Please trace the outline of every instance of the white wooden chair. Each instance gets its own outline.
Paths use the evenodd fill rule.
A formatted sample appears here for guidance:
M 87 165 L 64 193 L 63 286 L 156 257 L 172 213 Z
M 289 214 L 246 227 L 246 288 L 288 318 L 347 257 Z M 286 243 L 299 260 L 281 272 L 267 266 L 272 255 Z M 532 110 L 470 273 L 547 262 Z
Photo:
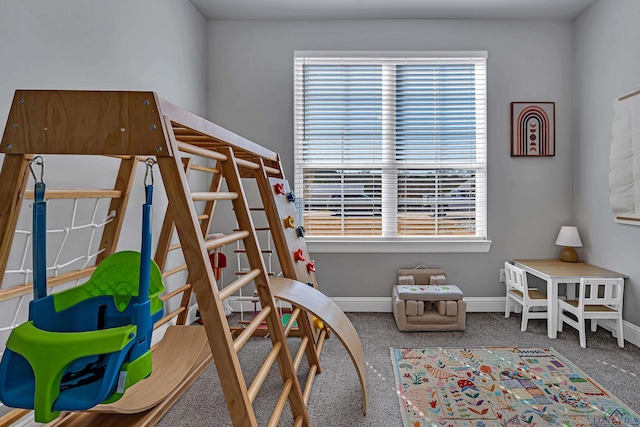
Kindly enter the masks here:
M 527 283 L 527 277 L 525 271 L 507 262 L 505 263 L 506 283 L 506 299 L 505 318 L 509 318 L 512 306 L 514 309 L 514 313 L 518 305 L 522 306 L 522 314 L 521 331 L 526 331 L 527 327 L 528 319 L 547 319 L 547 311 L 532 312 L 528 311 L 533 307 L 548 307 L 547 296 L 542 292 L 536 289 L 529 289 Z
M 582 278 L 579 287 L 579 296 L 577 300 L 558 301 L 559 316 L 558 323 L 558 331 L 562 331 L 564 322 L 579 330 L 580 346 L 586 349 L 585 319 L 591 319 L 591 329 L 594 333 L 597 329 L 597 321 L 606 319 L 615 320 L 614 337 L 617 337 L 619 347 L 624 348 L 622 310 L 623 304 L 624 278 Z M 565 312 L 573 313 L 577 320 L 567 316 Z

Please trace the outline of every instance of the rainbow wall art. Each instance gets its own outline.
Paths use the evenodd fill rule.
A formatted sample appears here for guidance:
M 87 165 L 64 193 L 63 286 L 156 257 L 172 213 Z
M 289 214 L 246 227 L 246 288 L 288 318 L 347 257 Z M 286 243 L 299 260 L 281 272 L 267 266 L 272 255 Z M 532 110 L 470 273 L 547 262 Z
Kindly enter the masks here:
M 511 156 L 532 156 L 536 157 L 545 156 L 555 156 L 555 102 L 511 102 Z

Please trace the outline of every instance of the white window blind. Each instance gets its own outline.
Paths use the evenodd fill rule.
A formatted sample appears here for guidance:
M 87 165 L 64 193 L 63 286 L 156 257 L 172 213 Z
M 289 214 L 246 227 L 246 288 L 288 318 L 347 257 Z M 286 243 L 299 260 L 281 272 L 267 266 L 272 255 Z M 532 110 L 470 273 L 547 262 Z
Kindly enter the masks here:
M 425 52 L 421 53 L 381 52 L 363 54 L 346 52 L 296 52 L 294 69 L 295 183 L 299 215 L 309 238 L 325 236 L 398 238 L 411 237 L 459 237 L 467 239 L 486 239 L 486 52 Z

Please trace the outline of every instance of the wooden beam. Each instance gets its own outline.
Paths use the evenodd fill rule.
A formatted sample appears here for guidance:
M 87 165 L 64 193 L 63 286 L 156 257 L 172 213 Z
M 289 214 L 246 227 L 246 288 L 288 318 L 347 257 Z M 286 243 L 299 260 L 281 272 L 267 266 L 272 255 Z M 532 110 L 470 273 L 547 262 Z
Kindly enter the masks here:
M 251 403 L 248 398 L 246 385 L 237 355 L 233 349 L 233 342 L 222 303 L 218 296 L 213 270 L 208 260 L 208 255 L 196 216 L 195 208 L 188 192 L 189 187 L 183 167 L 176 158 L 165 157 L 157 159 L 160 168 L 167 193 L 171 201 L 169 208 L 175 223 L 189 271 L 187 282 L 192 284 L 198 303 L 202 320 L 208 339 L 232 422 L 235 427 L 257 427 L 256 419 Z M 174 138 L 171 143 L 177 151 L 177 143 Z
M 166 145 L 166 131 L 160 114 L 155 92 L 114 91 L 33 90 L 17 90 L 12 103 L 0 149 L 0 153 L 11 154 L 30 154 L 127 155 L 134 153 L 146 156 L 168 156 L 173 155 Z
M 65 199 L 88 198 L 121 198 L 122 192 L 118 190 L 98 189 L 47 189 L 44 196 L 45 199 Z M 27 190 L 24 195 L 24 199 L 34 199 L 34 192 L 31 190 Z
M 24 192 L 28 177 L 29 171 L 28 165 L 33 156 L 29 155 L 17 155 L 12 154 L 5 155 L 0 174 L 0 290 L 2 287 L 2 280 L 6 269 L 9 256 L 22 203 L 22 195 Z
M 101 246 L 105 251 L 97 255 L 96 264 L 98 264 L 108 256 L 115 252 L 122 228 L 136 169 L 138 163 L 136 155 L 126 159 L 122 159 L 120 165 L 114 186 L 114 190 L 121 192 L 121 197 L 112 199 L 109 208 L 108 212 L 115 212 L 115 218 L 110 222 L 105 225 L 102 235 Z

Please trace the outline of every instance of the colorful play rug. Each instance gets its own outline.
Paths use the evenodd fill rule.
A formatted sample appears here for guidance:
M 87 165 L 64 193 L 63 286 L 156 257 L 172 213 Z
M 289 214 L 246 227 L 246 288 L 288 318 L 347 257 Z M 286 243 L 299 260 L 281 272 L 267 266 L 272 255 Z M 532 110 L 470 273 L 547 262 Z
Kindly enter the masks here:
M 568 427 L 581 426 L 640 426 L 640 417 L 578 368 L 551 348 L 472 347 L 468 348 L 441 348 L 437 349 L 391 348 L 391 354 L 404 427 L 430 427 L 557 426 Z

